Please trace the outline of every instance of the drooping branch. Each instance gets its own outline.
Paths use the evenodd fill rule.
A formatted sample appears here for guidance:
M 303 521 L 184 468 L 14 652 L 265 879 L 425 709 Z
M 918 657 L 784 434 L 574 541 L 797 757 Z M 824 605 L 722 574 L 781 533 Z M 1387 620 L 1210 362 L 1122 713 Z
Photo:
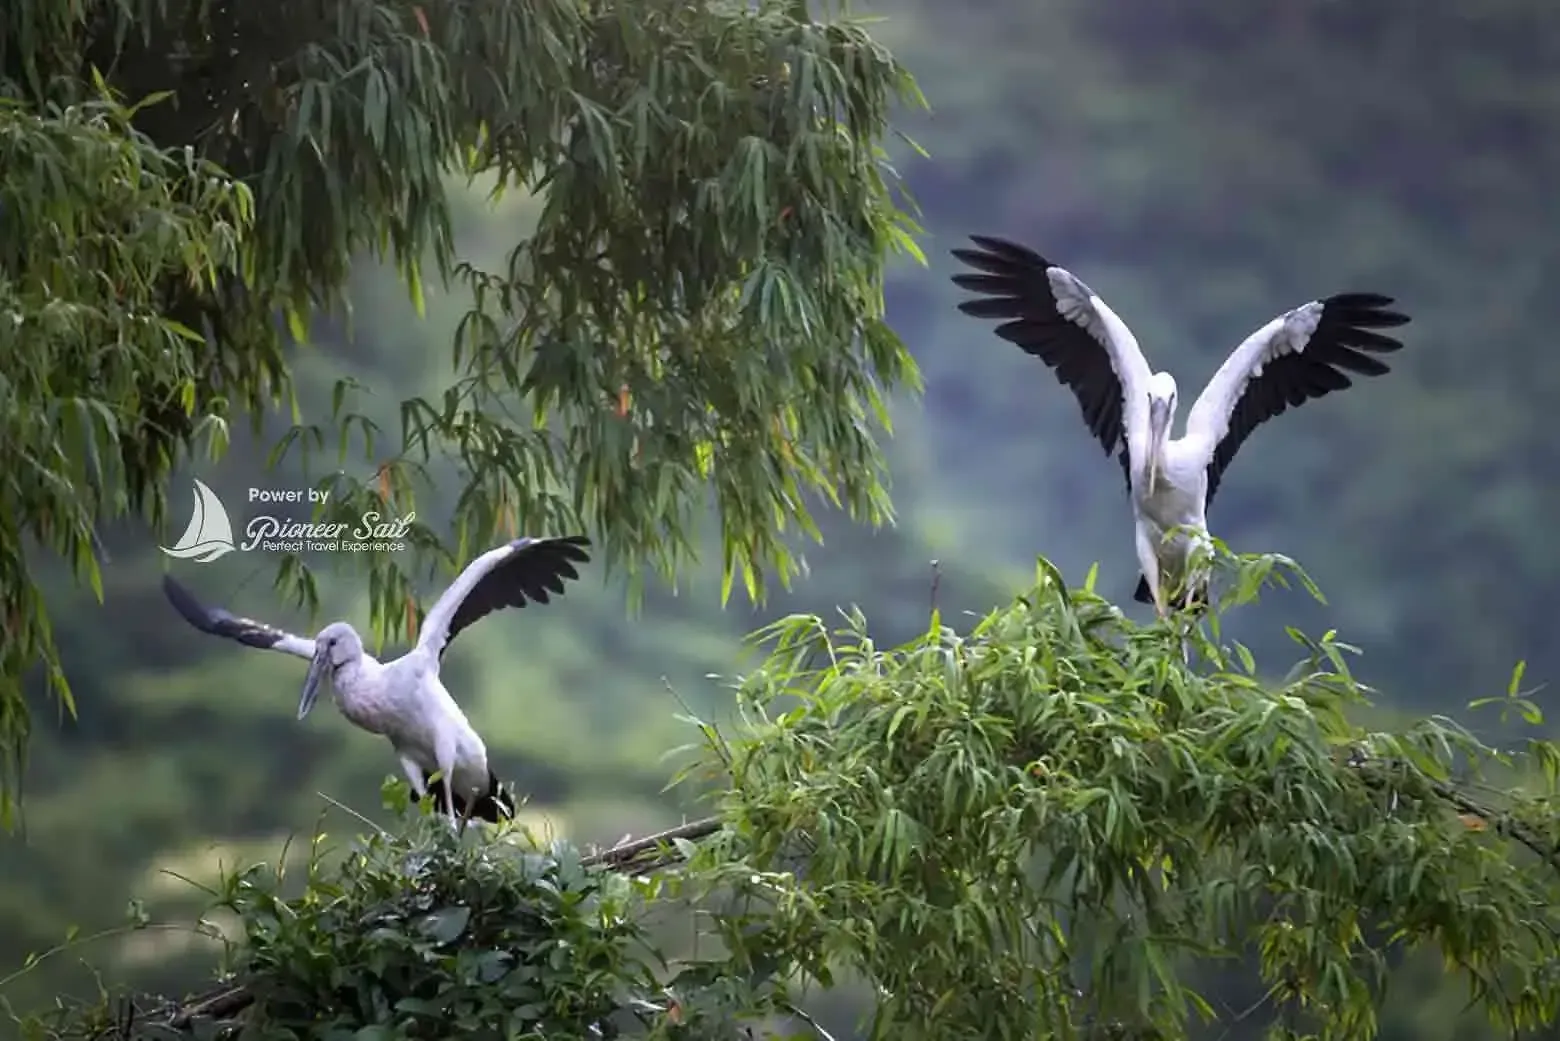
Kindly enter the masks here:
M 1560 850 L 1553 841 L 1548 840 L 1537 830 L 1518 819 L 1511 813 L 1482 802 L 1448 782 L 1431 780 L 1427 782 L 1430 794 L 1462 815 L 1476 819 L 1499 835 L 1507 837 L 1525 847 L 1550 866 L 1560 872 Z M 1351 764 L 1361 769 L 1366 783 L 1376 789 L 1390 789 L 1389 763 L 1354 759 Z

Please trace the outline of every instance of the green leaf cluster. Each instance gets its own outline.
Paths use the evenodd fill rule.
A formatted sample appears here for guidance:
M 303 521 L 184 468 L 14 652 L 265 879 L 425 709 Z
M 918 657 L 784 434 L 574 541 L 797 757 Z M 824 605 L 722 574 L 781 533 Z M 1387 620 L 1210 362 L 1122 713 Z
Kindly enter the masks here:
M 430 822 L 401 839 L 372 835 L 331 872 L 314 871 L 302 897 L 283 900 L 260 868 L 232 879 L 221 902 L 244 921 L 245 941 L 238 972 L 254 982 L 257 1007 L 249 1016 L 249 1033 L 256 1038 L 328 1037 L 338 1033 L 388 1039 L 447 1035 L 452 1029 L 466 1036 L 520 1036 L 539 1031 L 555 1036 L 582 1037 L 629 997 L 629 983 L 639 983 L 642 997 L 654 994 L 653 981 L 629 950 L 638 935 L 627 882 L 610 876 L 587 877 L 575 857 L 515 846 L 458 843 L 440 822 Z
M 1416 947 L 1436 950 L 1498 1025 L 1518 1030 L 1553 1021 L 1560 995 L 1553 776 L 1502 794 L 1498 808 L 1482 792 L 1520 766 L 1448 721 L 1429 720 L 1401 734 L 1363 731 L 1348 719 L 1368 693 L 1350 676 L 1342 643 L 1295 634 L 1305 658 L 1276 686 L 1262 681 L 1244 648 L 1218 641 L 1216 614 L 1204 631 L 1183 621 L 1139 627 L 1089 589 L 1070 589 L 1043 560 L 1033 589 L 961 635 L 934 618 L 924 635 L 901 647 L 879 648 L 859 612 L 833 630 L 814 616 L 787 617 L 765 632 L 770 657 L 737 688 L 751 730 L 720 749 L 734 782 L 724 805 L 731 832 L 708 852 L 734 887 L 763 902 L 769 948 L 801 978 L 828 982 L 846 968 L 867 978 L 877 994 L 873 1038 L 1186 1037 L 1200 1019 L 1239 1019 L 1197 993 L 1196 974 L 1215 968 L 1255 973 L 1266 996 L 1256 1013 L 1279 1030 L 1306 1030 L 1328 1039 L 1372 1036 L 1391 959 Z M 1242 558 L 1230 584 L 1232 600 L 1248 599 L 1289 567 L 1281 558 Z M 1554 751 L 1537 742 L 1527 763 L 1551 763 Z M 1182 662 L 1188 643 L 1198 667 Z
M 738 576 L 752 600 L 764 596 L 767 569 L 786 582 L 801 566 L 785 543 L 788 531 L 817 536 L 809 501 L 818 498 L 875 524 L 890 518 L 887 476 L 874 431 L 889 429 L 884 396 L 896 387 L 918 388 L 916 366 L 883 320 L 882 263 L 895 251 L 918 255 L 881 142 L 895 101 L 920 101 L 910 77 L 858 24 L 805 19 L 790 5 L 668 2 L 528 16 L 525 32 L 544 41 L 552 62 L 517 62 L 508 89 L 519 105 L 481 115 L 457 135 L 467 175 L 497 174 L 499 191 L 515 183 L 545 199 L 537 226 L 496 273 L 460 263 L 452 276 L 472 293 L 472 307 L 455 335 L 456 378 L 441 399 L 400 402 L 399 430 L 385 431 L 351 406 L 362 388 L 339 387 L 331 420 L 302 426 L 287 447 L 322 450 L 336 429 L 354 427 L 401 511 L 414 510 L 435 459 L 454 460 L 465 484 L 453 501 L 453 559 L 515 531 L 592 528 L 605 534 L 606 563 L 639 578 L 646 564 L 671 577 L 693 555 L 698 522 L 714 496 L 724 550 L 725 596 Z M 480 35 L 491 46 L 526 47 L 519 26 L 469 24 L 476 14 L 431 14 L 431 38 L 454 50 Z M 384 593 L 386 633 L 399 631 L 412 575 L 391 560 L 368 560 Z M 375 490 L 336 496 L 332 519 L 359 517 Z
M 406 1041 L 455 1036 L 477 1038 L 730 1038 L 741 1015 L 754 1015 L 756 990 L 738 979 L 682 974 L 662 982 L 663 964 L 648 941 L 647 916 L 660 890 L 655 884 L 590 862 L 564 843 L 542 843 L 520 828 L 454 834 L 444 821 L 412 808 L 395 834 L 377 831 L 333 852 L 324 833 L 317 833 L 300 894 L 281 869 L 260 864 L 226 875 L 209 911 L 237 922 L 241 934 L 231 939 L 224 985 L 189 1003 L 139 998 L 18 1021 L 25 1035 L 54 1041 L 105 1036 L 131 1041 L 241 1037 L 247 1041 Z M 392 784 L 388 803 L 407 804 L 404 785 Z
M 27 670 L 42 661 L 50 685 L 67 709 L 75 711 L 28 551 L 29 544 L 50 550 L 69 564 L 77 578 L 102 596 L 95 525 L 143 508 L 160 511 L 168 455 L 173 441 L 201 436 L 189 418 L 211 362 L 203 335 L 181 321 L 170 292 L 216 292 L 234 269 L 253 214 L 250 191 L 192 153 L 163 150 L 131 127 L 135 112 L 107 98 L 33 110 L 0 96 L 0 569 L 0 786 L 10 792 L 21 767 L 29 723 L 20 685 Z M 249 378 L 261 386 L 277 373 L 264 355 L 249 360 Z M 222 401 L 207 401 L 211 433 L 220 438 Z M 8 819 L 11 804 L 0 800 L 0 819 Z
M 168 478 L 208 433 L 213 456 L 226 447 L 225 415 L 245 413 L 255 425 L 293 393 L 282 329 L 304 342 L 312 319 L 344 308 L 352 263 L 366 256 L 392 260 L 420 310 L 426 269 L 465 306 L 444 393 L 395 402 L 400 430 L 382 430 L 357 407 L 372 388 L 339 386 L 330 417 L 292 415 L 295 429 L 273 455 L 334 444 L 344 493 L 330 511 L 425 512 L 428 501 L 453 503 L 448 529 L 417 528 L 415 564 L 368 554 L 375 627 L 385 637 L 415 626 L 418 570 L 461 561 L 514 531 L 596 533 L 608 566 L 672 576 L 693 556 L 698 524 L 713 503 L 720 520 L 727 593 L 738 576 L 753 599 L 800 570 L 788 539 L 816 532 L 809 504 L 828 501 L 876 524 L 891 517 L 879 436 L 888 430 L 885 394 L 918 385 L 914 362 L 883 320 L 883 266 L 894 252 L 915 254 L 912 223 L 883 149 L 894 104 L 921 101 L 909 74 L 853 20 L 815 17 L 790 0 L 511 3 L 507 0 L 282 0 L 276 4 L 23 1 L 0 10 L 1 281 L 28 321 L 0 333 L 0 352 L 22 365 L 0 399 L 0 429 L 17 432 L 0 576 L 8 592 L 0 741 L 15 761 L 26 744 L 21 671 L 40 659 L 68 700 L 45 609 L 22 558 L 22 542 L 38 539 L 90 574 L 91 527 L 125 506 L 161 526 Z M 480 177 L 497 191 L 527 191 L 543 201 L 535 229 L 517 228 L 504 270 L 482 271 L 456 254 L 447 185 Z M 308 567 L 283 559 L 277 583 L 306 603 L 315 599 Z M 430 472 L 454 461 L 462 487 L 433 489 Z M 106 97 L 162 102 L 114 109 Z

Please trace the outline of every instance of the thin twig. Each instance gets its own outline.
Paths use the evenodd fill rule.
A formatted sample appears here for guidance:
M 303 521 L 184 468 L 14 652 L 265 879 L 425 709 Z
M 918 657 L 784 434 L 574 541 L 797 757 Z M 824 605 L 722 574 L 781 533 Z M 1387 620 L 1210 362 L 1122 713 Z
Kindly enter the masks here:
M 22 977 L 34 971 L 40 963 L 82 946 L 139 932 L 192 933 L 207 939 L 221 940 L 220 934 L 206 923 L 199 922 L 193 926 L 181 923 L 132 923 L 108 928 L 88 935 L 73 937 L 29 958 L 23 966 L 0 978 L 0 991 Z
M 317 791 L 317 796 L 338 810 L 353 817 L 363 824 L 375 830 L 383 837 L 388 837 L 388 832 L 383 828 L 359 812 L 325 793 Z
M 794 1004 L 787 1003 L 784 1007 L 786 1011 L 802 1020 L 824 1041 L 836 1041 L 832 1034 L 828 1031 L 809 1013 Z

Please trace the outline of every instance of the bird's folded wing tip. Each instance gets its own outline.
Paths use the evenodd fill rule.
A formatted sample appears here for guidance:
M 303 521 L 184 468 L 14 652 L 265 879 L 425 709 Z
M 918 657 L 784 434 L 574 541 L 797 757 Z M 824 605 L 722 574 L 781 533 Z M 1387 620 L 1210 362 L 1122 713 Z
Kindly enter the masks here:
M 563 550 L 565 555 L 573 559 L 590 560 L 585 550 L 593 546 L 592 540 L 584 534 L 570 535 L 545 537 L 540 538 L 528 536 L 515 539 L 505 545 L 502 549 L 511 554 L 539 546 L 552 545 Z
M 972 233 L 969 239 L 983 250 L 989 252 L 1007 252 L 1020 247 L 1015 243 L 1004 237 L 984 234 Z

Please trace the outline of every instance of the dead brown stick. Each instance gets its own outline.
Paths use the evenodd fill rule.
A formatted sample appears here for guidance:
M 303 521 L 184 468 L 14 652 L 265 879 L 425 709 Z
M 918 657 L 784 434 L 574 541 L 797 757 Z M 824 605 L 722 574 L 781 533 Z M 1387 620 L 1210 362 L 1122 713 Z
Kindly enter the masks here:
M 584 867 L 600 866 L 610 869 L 622 869 L 630 867 L 646 853 L 660 851 L 677 839 L 694 840 L 714 834 L 721 827 L 718 818 L 711 817 L 694 821 L 639 839 L 627 841 L 605 850 L 585 856 L 580 860 Z
M 254 996 L 243 984 L 229 984 L 191 1000 L 175 1011 L 169 1020 L 169 1026 L 178 1029 L 186 1028 L 194 1019 L 201 1017 L 220 1019 L 232 1016 L 252 1004 Z

